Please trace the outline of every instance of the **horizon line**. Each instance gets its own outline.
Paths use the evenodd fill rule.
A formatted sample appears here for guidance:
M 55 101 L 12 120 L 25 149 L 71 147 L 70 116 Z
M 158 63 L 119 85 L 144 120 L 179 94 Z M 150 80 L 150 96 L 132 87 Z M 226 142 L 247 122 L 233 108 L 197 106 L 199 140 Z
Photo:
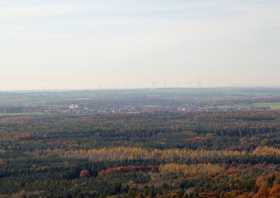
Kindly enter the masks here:
M 82 89 L 82 88 L 73 89 L 69 88 L 53 89 L 15 89 L 1 90 L 0 88 L 0 92 L 70 92 L 89 91 L 117 91 L 136 90 L 145 90 L 174 89 L 280 89 L 280 86 L 203 86 L 199 87 L 197 86 L 191 87 L 193 86 L 185 87 L 180 87 L 173 86 L 169 87 L 144 87 L 124 88 L 86 88 Z

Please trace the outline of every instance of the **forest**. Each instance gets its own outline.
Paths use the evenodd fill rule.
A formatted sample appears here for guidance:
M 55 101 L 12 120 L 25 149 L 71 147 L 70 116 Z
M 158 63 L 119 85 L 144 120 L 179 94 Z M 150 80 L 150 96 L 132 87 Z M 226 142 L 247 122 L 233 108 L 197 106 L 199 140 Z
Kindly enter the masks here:
M 34 198 L 38 197 L 49 198 L 88 198 L 93 197 L 128 198 L 132 197 L 143 198 L 268 198 L 280 198 L 280 110 L 272 108 L 255 108 L 226 110 L 217 109 L 185 111 L 179 111 L 175 108 L 163 108 L 147 111 L 142 108 L 149 101 L 141 102 L 136 102 L 138 96 L 134 96 L 133 105 L 130 99 L 125 100 L 120 104 L 121 98 L 108 99 L 110 105 L 127 105 L 137 106 L 139 112 L 124 112 L 72 111 L 77 107 L 72 104 L 70 112 L 37 112 L 49 106 L 55 106 L 66 102 L 48 101 L 43 104 L 36 103 L 23 106 L 28 112 L 7 113 L 3 112 L 0 116 L 0 198 Z M 213 104 L 218 105 L 253 105 L 261 102 L 265 104 L 278 102 L 278 96 L 271 96 L 271 98 L 242 96 L 238 93 L 240 98 L 219 96 L 215 100 L 205 99 L 197 100 L 190 97 L 189 101 L 195 100 L 197 105 Z M 176 107 L 182 105 L 182 96 L 177 98 L 163 101 L 154 100 L 153 103 L 157 103 L 165 107 L 169 104 Z M 91 98 L 86 103 L 96 105 L 100 104 L 107 105 L 103 100 L 96 102 L 97 98 Z M 76 101 L 72 98 L 68 99 L 68 105 Z M 2 104 L 3 109 L 12 106 L 9 104 Z

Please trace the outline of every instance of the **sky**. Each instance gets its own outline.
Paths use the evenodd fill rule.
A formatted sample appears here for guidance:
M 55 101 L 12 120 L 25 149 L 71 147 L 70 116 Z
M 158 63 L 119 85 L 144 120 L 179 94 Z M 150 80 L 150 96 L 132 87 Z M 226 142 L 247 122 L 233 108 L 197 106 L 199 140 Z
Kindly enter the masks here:
M 0 0 L 0 90 L 33 90 L 56 89 L 92 89 L 170 87 L 191 87 L 266 86 L 271 87 L 280 86 L 280 11 L 280 0 L 274 0 L 139 0 L 51 0 L 45 1 L 37 0 L 12 0 L 8 1 Z

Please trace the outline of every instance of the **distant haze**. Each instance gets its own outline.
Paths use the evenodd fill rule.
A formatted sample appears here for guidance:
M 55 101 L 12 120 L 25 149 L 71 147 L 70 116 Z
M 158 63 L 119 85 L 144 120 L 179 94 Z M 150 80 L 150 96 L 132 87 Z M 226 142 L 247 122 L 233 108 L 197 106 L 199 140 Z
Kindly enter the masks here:
M 61 89 L 133 88 L 150 87 L 205 87 L 228 86 L 280 86 L 280 0 L 144 0 L 106 0 L 102 1 L 92 0 L 49 0 L 45 1 L 25 0 L 14 0 L 12 1 L 0 1 L 0 90 Z

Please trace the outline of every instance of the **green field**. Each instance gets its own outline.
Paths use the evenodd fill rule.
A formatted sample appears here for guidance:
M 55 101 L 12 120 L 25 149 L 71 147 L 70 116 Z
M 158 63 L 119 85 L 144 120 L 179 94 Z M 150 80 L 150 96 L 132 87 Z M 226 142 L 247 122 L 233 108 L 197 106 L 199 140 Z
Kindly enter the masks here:
M 259 107 L 269 107 L 274 110 L 280 109 L 280 102 L 277 102 L 273 103 L 254 103 L 254 106 Z

